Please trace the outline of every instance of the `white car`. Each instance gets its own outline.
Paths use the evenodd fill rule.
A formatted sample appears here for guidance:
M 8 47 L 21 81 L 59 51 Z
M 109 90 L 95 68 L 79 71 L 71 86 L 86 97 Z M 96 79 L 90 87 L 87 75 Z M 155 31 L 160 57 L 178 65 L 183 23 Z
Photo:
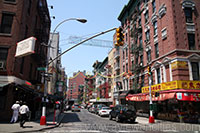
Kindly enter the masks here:
M 71 110 L 73 112 L 77 111 L 80 112 L 81 111 L 81 107 L 77 104 L 73 104 L 75 105 L 72 105 Z
M 99 111 L 99 116 L 109 116 L 109 114 L 111 110 L 109 107 L 102 107 Z

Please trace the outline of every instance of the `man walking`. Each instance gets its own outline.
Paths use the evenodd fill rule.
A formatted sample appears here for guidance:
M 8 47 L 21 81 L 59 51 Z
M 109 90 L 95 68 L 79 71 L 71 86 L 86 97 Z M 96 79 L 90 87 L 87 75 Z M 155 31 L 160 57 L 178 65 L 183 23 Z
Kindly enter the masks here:
M 13 111 L 13 115 L 11 120 L 10 123 L 14 123 L 17 122 L 19 114 L 19 110 L 20 106 L 19 101 L 15 101 L 17 102 L 13 104 L 11 108 Z
M 20 127 L 24 128 L 24 126 L 23 126 L 26 121 L 28 117 L 27 114 L 28 116 L 29 109 L 27 105 L 26 106 L 26 102 L 24 102 L 22 106 L 19 108 L 20 118 Z

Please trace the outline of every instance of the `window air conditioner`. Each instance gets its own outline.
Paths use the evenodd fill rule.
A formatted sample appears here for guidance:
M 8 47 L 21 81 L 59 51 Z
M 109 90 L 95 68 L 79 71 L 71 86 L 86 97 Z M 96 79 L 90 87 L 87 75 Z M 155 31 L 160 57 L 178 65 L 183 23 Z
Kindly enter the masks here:
M 0 69 L 3 69 L 4 67 L 4 62 L 2 61 L 0 61 Z

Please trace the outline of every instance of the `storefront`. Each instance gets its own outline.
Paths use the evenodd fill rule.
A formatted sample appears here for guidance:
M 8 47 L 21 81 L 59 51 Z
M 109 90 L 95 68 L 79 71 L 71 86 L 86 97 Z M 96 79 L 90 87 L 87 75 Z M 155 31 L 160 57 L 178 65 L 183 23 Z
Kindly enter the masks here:
M 173 82 L 169 82 L 151 86 L 152 88 L 152 98 L 154 110 L 154 116 L 159 119 L 162 119 L 174 121 L 180 121 L 181 118 L 183 122 L 195 123 L 199 123 L 198 119 L 200 116 L 200 85 L 199 87 L 200 83 L 199 81 L 171 81 Z M 133 102 L 139 114 L 144 114 L 148 115 L 149 113 L 149 98 L 148 87 L 144 87 L 142 93 L 136 94 L 130 94 L 126 96 L 126 100 L 129 101 Z

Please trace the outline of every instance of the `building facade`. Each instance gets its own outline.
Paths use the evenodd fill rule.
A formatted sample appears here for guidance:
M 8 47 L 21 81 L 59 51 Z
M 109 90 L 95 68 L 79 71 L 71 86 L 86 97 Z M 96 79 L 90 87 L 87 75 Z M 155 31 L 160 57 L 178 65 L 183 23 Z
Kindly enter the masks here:
M 148 95 L 149 91 L 149 85 L 152 85 L 152 96 L 155 97 L 154 93 L 159 91 L 160 97 L 167 93 L 174 92 L 173 98 L 161 99 L 156 101 L 165 101 L 169 99 L 176 99 L 179 101 L 191 101 L 189 100 L 177 99 L 178 95 L 184 94 L 193 96 L 199 94 L 200 67 L 200 58 L 199 36 L 200 18 L 198 14 L 200 11 L 197 7 L 200 5 L 200 1 L 196 0 L 170 0 L 166 1 L 158 0 L 142 0 L 138 1 L 130 0 L 128 4 L 123 9 L 118 18 L 121 22 L 125 36 L 125 44 L 123 47 L 123 71 L 127 73 L 123 79 L 125 89 L 132 89 L 135 94 L 143 93 L 143 95 Z M 131 100 L 136 101 L 137 96 L 133 96 Z M 173 84 L 182 84 L 179 86 L 173 86 Z M 178 108 L 182 108 L 178 101 Z M 198 110 L 195 106 L 194 111 Z M 170 109 L 166 110 L 170 112 Z
M 42 90 L 44 85 L 41 81 L 42 77 L 40 71 L 37 70 L 38 67 L 45 67 L 45 62 L 47 55 L 47 48 L 40 43 L 48 43 L 51 20 L 50 20 L 48 8 L 46 0 L 28 0 L 24 1 L 18 0 L 1 0 L 0 3 L 0 40 L 0 110 L 0 114 L 1 120 L 6 120 L 10 119 L 12 111 L 11 106 L 16 100 L 23 101 L 27 102 L 32 112 L 32 117 L 38 116 L 41 105 L 41 100 Z M 35 45 L 33 54 L 21 57 L 15 57 L 17 43 L 30 37 L 34 37 L 37 39 Z

